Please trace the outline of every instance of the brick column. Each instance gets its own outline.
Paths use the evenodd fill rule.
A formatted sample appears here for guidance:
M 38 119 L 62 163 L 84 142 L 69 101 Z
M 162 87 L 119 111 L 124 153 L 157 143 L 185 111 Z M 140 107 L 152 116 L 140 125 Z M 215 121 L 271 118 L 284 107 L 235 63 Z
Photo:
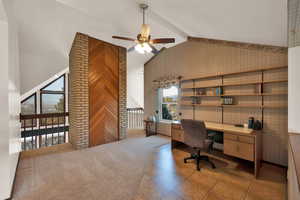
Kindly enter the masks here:
M 300 46 L 300 0 L 289 0 L 288 3 L 288 37 L 289 47 L 293 47 Z
M 120 139 L 122 139 L 126 138 L 127 134 L 127 126 L 128 122 L 127 109 L 127 77 L 126 62 L 127 64 L 126 57 L 127 53 L 125 48 L 121 48 L 120 46 L 119 51 L 119 129 Z
M 69 118 L 70 126 L 69 130 L 70 136 L 70 140 L 72 144 L 75 149 L 81 149 L 89 147 L 89 110 L 88 103 L 89 105 L 88 92 L 88 36 L 77 32 L 70 53 L 70 59 L 69 68 L 70 74 L 69 97 Z

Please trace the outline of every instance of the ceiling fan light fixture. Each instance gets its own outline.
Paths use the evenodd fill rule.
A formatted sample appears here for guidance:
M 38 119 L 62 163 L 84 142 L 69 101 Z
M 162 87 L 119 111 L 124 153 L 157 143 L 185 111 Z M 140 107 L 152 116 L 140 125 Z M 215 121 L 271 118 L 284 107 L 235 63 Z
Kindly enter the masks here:
M 142 54 L 146 53 L 145 52 L 141 44 L 137 44 L 134 48 L 138 53 Z
M 150 34 L 150 28 L 149 24 L 146 23 L 145 18 L 145 12 L 148 8 L 148 5 L 143 3 L 139 5 L 142 10 L 143 14 L 143 21 L 140 33 L 138 34 L 137 35 L 136 39 L 126 37 L 118 36 L 111 36 L 115 39 L 119 39 L 128 41 L 132 41 L 136 43 L 136 45 L 128 49 L 127 52 L 130 52 L 134 50 L 141 54 L 149 53 L 153 53 L 155 55 L 159 53 L 159 51 L 155 48 L 154 44 L 164 44 L 173 43 L 175 42 L 175 38 L 154 38 L 153 40 Z
M 134 47 L 137 52 L 141 54 L 149 53 L 152 52 L 152 49 L 148 43 L 140 43 L 138 44 Z
M 147 52 L 148 53 L 152 52 L 152 48 L 150 47 L 148 43 L 143 43 L 143 47 L 146 53 Z

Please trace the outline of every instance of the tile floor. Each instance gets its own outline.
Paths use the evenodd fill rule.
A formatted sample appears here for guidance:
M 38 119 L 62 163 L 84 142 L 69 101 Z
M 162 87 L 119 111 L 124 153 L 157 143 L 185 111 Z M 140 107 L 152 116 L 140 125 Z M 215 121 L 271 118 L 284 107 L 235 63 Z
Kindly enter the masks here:
M 169 138 L 160 136 L 153 136 L 146 138 L 141 134 L 134 134 L 126 140 L 74 152 L 65 147 L 65 152 L 46 154 L 28 154 L 21 158 L 17 174 L 13 199 L 20 200 L 90 200 L 228 200 L 281 200 L 286 198 L 286 177 L 284 169 L 263 163 L 259 179 L 255 179 L 252 175 L 229 164 L 214 159 L 217 169 L 213 170 L 203 162 L 201 171 L 196 171 L 194 163 L 183 164 L 183 158 L 189 155 L 185 152 L 178 149 L 171 151 Z

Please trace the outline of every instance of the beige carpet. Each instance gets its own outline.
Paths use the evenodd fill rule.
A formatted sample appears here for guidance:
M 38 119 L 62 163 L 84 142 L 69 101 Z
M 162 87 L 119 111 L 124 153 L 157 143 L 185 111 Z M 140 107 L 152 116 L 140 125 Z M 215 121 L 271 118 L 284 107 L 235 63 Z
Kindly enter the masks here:
M 150 164 L 151 154 L 161 146 L 169 142 L 169 138 L 161 136 L 152 136 L 147 138 L 139 131 L 131 131 L 127 140 L 78 151 L 45 155 L 30 157 L 24 157 L 20 162 L 16 180 L 16 184 L 13 198 L 22 200 L 29 199 L 33 200 L 38 199 L 44 200 L 51 199 L 108 199 L 131 199 L 135 195 L 136 189 L 139 185 L 143 175 L 145 166 Z

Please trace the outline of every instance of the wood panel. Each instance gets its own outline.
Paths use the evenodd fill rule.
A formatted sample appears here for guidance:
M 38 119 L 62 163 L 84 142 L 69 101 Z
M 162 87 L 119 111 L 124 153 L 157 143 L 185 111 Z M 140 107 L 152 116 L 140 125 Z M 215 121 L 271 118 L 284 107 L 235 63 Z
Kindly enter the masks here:
M 98 145 L 115 141 L 119 139 L 119 114 L 118 110 L 119 100 L 119 47 L 103 42 L 93 38 L 89 38 L 89 101 L 89 118 L 90 116 L 89 125 L 89 145 L 92 146 Z

